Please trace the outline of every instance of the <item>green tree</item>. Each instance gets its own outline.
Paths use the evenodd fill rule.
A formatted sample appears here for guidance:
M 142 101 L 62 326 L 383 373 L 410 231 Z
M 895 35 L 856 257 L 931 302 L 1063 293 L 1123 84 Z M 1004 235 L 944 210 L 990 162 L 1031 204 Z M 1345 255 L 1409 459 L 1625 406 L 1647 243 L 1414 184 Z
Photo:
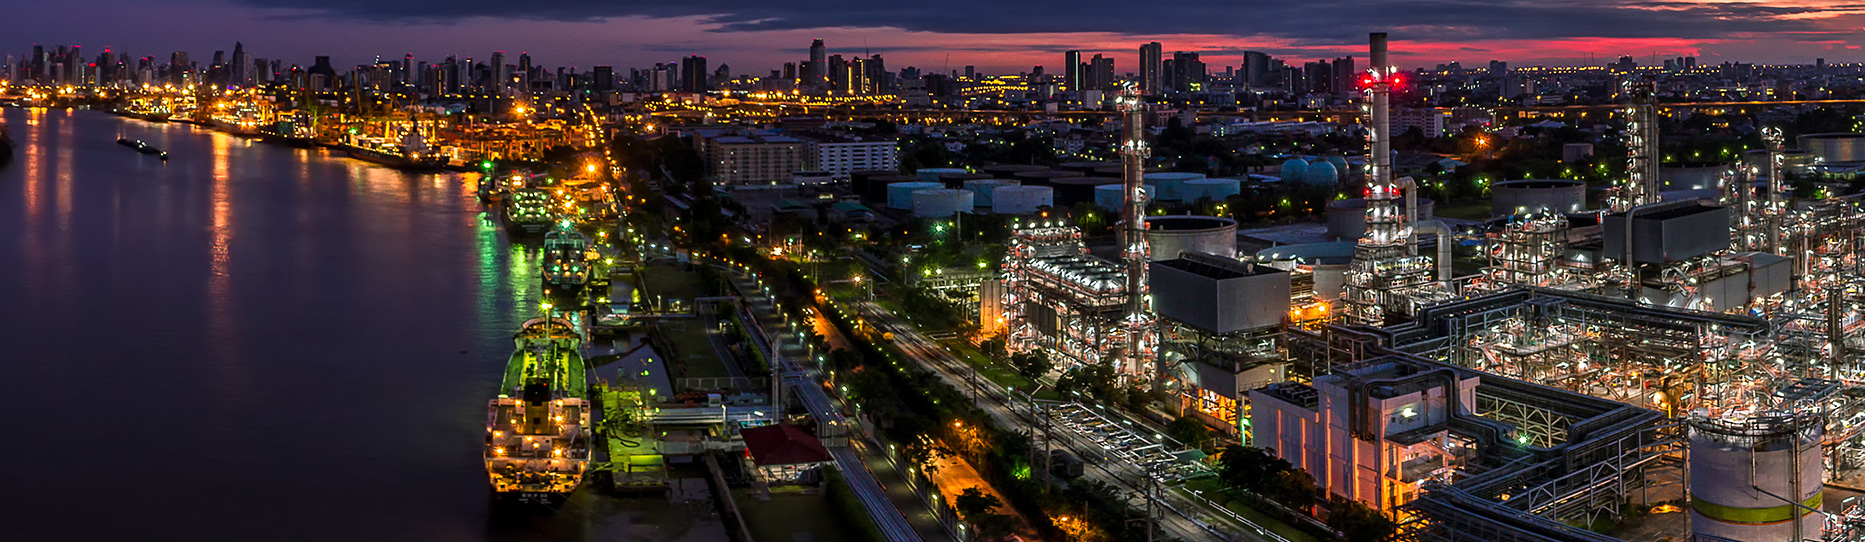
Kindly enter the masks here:
M 964 490 L 954 501 L 954 506 L 964 517 L 969 518 L 975 515 L 989 514 L 1003 503 L 995 496 L 982 490 L 980 486 L 972 486 Z
M 1218 468 L 1219 478 L 1229 486 L 1246 490 L 1263 495 L 1278 484 L 1280 473 L 1291 470 L 1292 464 L 1276 456 L 1267 449 L 1237 445 L 1231 445 L 1225 449 L 1220 458 Z
M 1211 438 L 1211 430 L 1205 423 L 1190 416 L 1181 416 L 1166 426 L 1165 434 L 1180 442 L 1193 447 L 1202 449 Z
M 1014 354 L 1009 358 L 1011 366 L 1024 378 L 1034 381 L 1046 374 L 1053 368 L 1053 363 L 1045 352 L 1038 350 L 1033 350 Z
M 1329 525 L 1342 532 L 1346 540 L 1358 542 L 1385 542 L 1393 539 L 1398 530 L 1397 524 L 1379 512 L 1357 501 L 1345 500 L 1335 502 L 1330 506 Z

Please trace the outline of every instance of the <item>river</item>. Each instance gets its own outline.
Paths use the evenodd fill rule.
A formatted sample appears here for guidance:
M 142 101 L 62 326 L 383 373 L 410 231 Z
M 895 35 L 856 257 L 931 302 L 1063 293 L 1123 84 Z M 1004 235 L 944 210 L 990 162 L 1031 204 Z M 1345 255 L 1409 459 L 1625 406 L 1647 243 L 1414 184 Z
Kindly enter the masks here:
M 0 340 L 0 411 L 13 412 L 1 454 L 0 538 L 11 540 L 411 540 L 650 539 L 637 531 L 646 520 L 609 500 L 576 499 L 563 513 L 493 514 L 480 457 L 485 408 L 511 347 L 510 333 L 539 303 L 535 254 L 511 246 L 475 200 L 472 180 L 457 174 L 410 174 L 315 150 L 276 146 L 184 124 L 133 121 L 101 112 L 0 108 L 19 149 L 15 162 L 0 171 Z M 144 140 L 170 153 L 166 163 L 114 143 L 118 137 Z

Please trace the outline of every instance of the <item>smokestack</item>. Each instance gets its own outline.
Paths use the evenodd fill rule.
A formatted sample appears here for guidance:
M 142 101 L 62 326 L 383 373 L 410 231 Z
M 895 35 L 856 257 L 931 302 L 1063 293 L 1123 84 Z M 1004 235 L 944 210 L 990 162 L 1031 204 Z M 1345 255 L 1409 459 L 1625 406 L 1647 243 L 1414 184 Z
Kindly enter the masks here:
M 1122 256 L 1127 268 L 1127 298 L 1125 319 L 1126 335 L 1125 370 L 1132 376 L 1147 380 L 1154 379 L 1151 311 L 1146 302 L 1148 288 L 1147 269 L 1150 252 L 1146 235 L 1145 208 L 1146 196 L 1143 185 L 1144 160 L 1151 154 L 1145 139 L 1145 106 L 1140 88 L 1129 82 L 1123 85 L 1116 103 L 1123 122 L 1120 152 L 1123 163 L 1123 181 L 1125 196 L 1123 215 L 1126 238 Z

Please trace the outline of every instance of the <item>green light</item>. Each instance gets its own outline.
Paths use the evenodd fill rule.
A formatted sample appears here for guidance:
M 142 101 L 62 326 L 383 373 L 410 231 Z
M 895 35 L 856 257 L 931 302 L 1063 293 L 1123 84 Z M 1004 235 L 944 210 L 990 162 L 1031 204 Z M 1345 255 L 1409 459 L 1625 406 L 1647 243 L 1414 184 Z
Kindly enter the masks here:
M 482 169 L 489 170 L 493 169 L 493 163 L 490 161 L 486 161 L 482 163 Z

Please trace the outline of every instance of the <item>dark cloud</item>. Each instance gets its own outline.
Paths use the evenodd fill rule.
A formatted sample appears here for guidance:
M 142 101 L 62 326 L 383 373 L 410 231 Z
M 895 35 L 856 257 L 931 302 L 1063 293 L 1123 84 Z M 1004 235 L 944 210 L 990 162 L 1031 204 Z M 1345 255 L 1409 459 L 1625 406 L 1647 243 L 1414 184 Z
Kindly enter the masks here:
M 1415 41 L 1449 41 L 1479 39 L 1616 38 L 1668 38 L 1709 39 L 1743 35 L 1824 30 L 1807 16 L 1865 11 L 1865 5 L 1780 6 L 1757 3 L 1706 3 L 1665 1 L 1619 2 L 1600 0 L 1388 0 L 1384 1 L 1194 0 L 1121 1 L 1093 0 L 1048 2 L 972 0 L 894 2 L 879 0 L 685 0 L 673 1 L 551 0 L 321 0 L 310 6 L 295 0 L 232 0 L 251 6 L 287 9 L 292 13 L 390 23 L 430 24 L 479 17 L 582 21 L 621 16 L 700 17 L 718 25 L 721 32 L 884 27 L 943 33 L 1020 34 L 1062 32 L 1109 32 L 1137 36 L 1186 33 L 1291 38 L 1314 44 L 1361 42 L 1366 32 L 1398 28 L 1435 29 L 1424 33 L 1406 32 L 1405 39 Z

